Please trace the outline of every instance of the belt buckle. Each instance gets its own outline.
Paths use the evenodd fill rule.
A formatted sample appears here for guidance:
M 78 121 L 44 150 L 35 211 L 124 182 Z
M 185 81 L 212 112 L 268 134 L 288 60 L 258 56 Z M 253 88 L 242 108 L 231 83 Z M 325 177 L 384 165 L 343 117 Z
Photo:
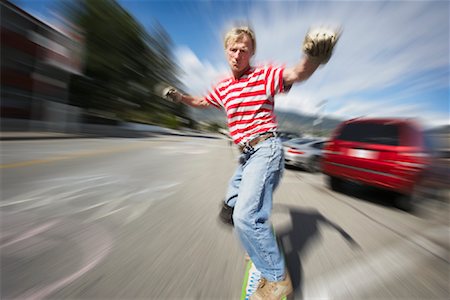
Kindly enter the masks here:
M 241 148 L 242 153 L 247 153 L 254 150 L 254 148 L 253 147 L 257 145 L 259 143 L 268 139 L 272 137 L 276 137 L 277 136 L 275 132 L 273 132 L 269 131 L 269 132 L 262 133 L 262 134 L 246 142 Z M 252 147 L 252 144 L 251 146 L 252 142 L 256 142 Z
M 242 151 L 243 153 L 247 153 L 252 151 L 253 150 L 255 149 L 248 143 L 247 143 L 243 146 Z

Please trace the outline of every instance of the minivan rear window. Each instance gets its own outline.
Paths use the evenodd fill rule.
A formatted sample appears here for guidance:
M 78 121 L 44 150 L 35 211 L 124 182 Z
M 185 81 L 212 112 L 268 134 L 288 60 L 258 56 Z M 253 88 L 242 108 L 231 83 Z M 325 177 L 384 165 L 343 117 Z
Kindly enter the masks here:
M 337 137 L 337 139 L 341 140 L 386 145 L 399 146 L 399 126 L 396 124 L 385 124 L 363 123 L 350 123 L 343 127 L 341 131 Z

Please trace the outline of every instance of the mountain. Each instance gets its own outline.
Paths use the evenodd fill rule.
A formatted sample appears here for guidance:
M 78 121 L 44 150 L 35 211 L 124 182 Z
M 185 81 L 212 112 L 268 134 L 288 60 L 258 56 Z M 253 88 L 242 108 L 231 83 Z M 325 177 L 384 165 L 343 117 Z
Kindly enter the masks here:
M 428 130 L 426 132 L 430 134 L 436 134 L 450 136 L 450 125 L 442 125 L 444 126 L 435 127 Z
M 326 136 L 330 135 L 331 133 L 341 121 L 341 120 L 323 117 L 321 124 L 313 126 L 314 122 L 317 118 L 316 116 L 307 115 L 286 111 L 276 110 L 275 112 L 279 126 L 279 130 L 306 134 L 312 134 Z M 217 123 L 226 128 L 226 117 L 224 112 L 215 108 L 207 109 L 200 109 L 190 108 L 190 113 L 191 117 L 198 122 L 213 123 Z
M 335 119 L 331 118 L 323 117 L 320 124 L 315 123 L 317 120 L 317 116 L 303 114 L 278 110 L 275 111 L 279 125 L 279 131 L 290 131 L 299 132 L 305 134 L 311 134 L 316 135 L 329 136 L 332 132 L 342 120 Z
M 317 118 L 316 116 L 297 113 L 287 111 L 277 110 L 275 111 L 280 131 L 286 131 L 307 134 L 319 134 L 323 136 L 329 136 L 332 132 L 342 120 L 324 117 L 320 125 L 313 126 L 314 122 Z M 226 117 L 224 112 L 215 108 L 205 109 L 198 109 L 190 108 L 191 117 L 198 122 L 213 123 L 217 123 L 226 128 Z M 445 125 L 426 130 L 426 133 L 436 135 L 445 136 L 447 140 L 450 140 L 450 125 Z

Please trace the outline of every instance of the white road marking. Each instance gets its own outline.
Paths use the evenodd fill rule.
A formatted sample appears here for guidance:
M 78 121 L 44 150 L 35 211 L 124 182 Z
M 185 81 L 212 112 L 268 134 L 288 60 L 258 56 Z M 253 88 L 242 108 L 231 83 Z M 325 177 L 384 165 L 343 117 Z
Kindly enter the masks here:
M 0 208 L 9 208 L 9 212 L 21 212 L 38 209 L 43 210 L 47 209 L 51 210 L 56 208 L 59 211 L 58 216 L 68 216 L 87 211 L 92 211 L 91 216 L 84 221 L 90 222 L 105 218 L 114 215 L 123 210 L 128 210 L 127 217 L 120 220 L 126 224 L 136 219 L 145 213 L 151 205 L 158 201 L 166 198 L 172 195 L 177 191 L 173 189 L 181 183 L 179 182 L 156 181 L 150 182 L 141 182 L 127 176 L 96 174 L 97 175 L 63 177 L 38 182 L 34 182 L 36 186 L 43 187 L 22 195 L 18 195 L 0 204 Z M 69 209 L 60 209 L 65 205 Z M 84 207 L 79 207 L 83 204 L 87 205 Z
M 22 204 L 39 200 L 40 202 L 44 201 L 45 204 L 48 204 L 54 200 L 71 200 L 78 197 L 83 194 L 83 191 L 92 189 L 94 186 L 86 186 L 86 183 L 107 178 L 107 175 L 103 175 L 99 176 L 89 176 L 69 177 L 57 178 L 50 180 L 48 180 L 37 183 L 40 186 L 47 186 L 27 193 L 26 194 L 18 195 L 7 201 L 5 201 L 0 204 L 0 208 Z M 120 179 L 113 181 L 97 183 L 95 185 L 96 189 L 101 186 L 110 185 L 115 182 L 120 182 Z M 83 186 L 79 189 L 72 189 L 66 192 L 58 192 L 58 189 L 69 189 L 73 186 L 77 186 L 78 184 Z M 47 187 L 48 185 L 56 183 L 56 185 Z M 69 181 L 70 186 L 66 185 Z M 58 183 L 60 181 L 63 183 Z
M 102 201 L 104 202 L 97 203 L 80 209 L 76 210 L 72 210 L 71 213 L 71 214 L 75 214 L 87 211 L 104 205 L 108 203 L 107 201 Z
M 133 210 L 127 218 L 125 222 L 125 224 L 127 224 L 133 221 L 138 218 L 145 213 L 150 206 L 154 204 L 154 202 L 166 198 L 175 193 L 176 192 L 168 192 L 170 193 L 166 193 L 163 197 L 157 198 L 149 199 L 145 202 L 141 203 L 140 205 L 136 206 L 133 207 Z
M 203 143 L 194 142 L 188 141 L 190 142 L 184 142 L 168 145 L 162 145 L 158 148 L 162 154 L 173 155 L 181 154 L 188 155 L 192 155 L 203 154 L 207 153 L 211 151 L 210 148 L 213 147 L 217 147 L 213 144 L 207 142 Z
M 108 255 L 112 248 L 113 240 L 108 232 L 97 225 L 98 226 L 92 227 L 89 231 L 85 231 L 86 234 L 77 234 L 72 237 L 82 253 L 81 268 L 69 275 L 48 285 L 35 287 L 30 289 L 17 297 L 16 299 L 29 299 L 38 300 L 47 298 L 51 294 L 79 278 L 83 275 L 90 271 L 102 261 Z
M 84 223 L 89 222 L 95 221 L 112 215 L 127 208 L 127 206 L 125 206 L 120 208 L 119 208 L 112 211 L 109 211 L 103 214 L 96 214 L 95 217 L 90 218 L 85 221 Z
M 173 188 L 181 183 L 176 182 L 171 183 L 158 183 L 158 185 L 154 186 L 141 190 L 131 193 L 127 194 L 122 198 L 118 198 L 111 203 L 105 205 L 102 210 L 93 215 L 84 222 L 92 222 L 109 216 L 126 208 L 130 210 L 128 216 L 125 220 L 124 224 L 128 224 L 142 215 L 146 212 L 149 207 L 157 201 L 164 199 L 175 193 L 175 191 L 167 191 Z M 111 211 L 112 208 L 119 206 L 119 205 L 124 202 L 128 204 L 124 207 Z M 128 205 L 130 201 L 139 202 L 138 204 Z
M 14 239 L 4 244 L 0 245 L 0 249 L 9 246 L 35 236 L 39 234 L 49 230 L 52 226 L 53 227 L 61 221 L 59 220 L 55 220 L 46 223 L 36 228 L 34 228 L 20 235 Z
M 0 208 L 5 207 L 11 206 L 15 205 L 29 202 L 34 201 L 39 197 L 33 197 L 31 198 L 25 199 L 14 201 L 7 202 L 3 203 L 0 204 Z

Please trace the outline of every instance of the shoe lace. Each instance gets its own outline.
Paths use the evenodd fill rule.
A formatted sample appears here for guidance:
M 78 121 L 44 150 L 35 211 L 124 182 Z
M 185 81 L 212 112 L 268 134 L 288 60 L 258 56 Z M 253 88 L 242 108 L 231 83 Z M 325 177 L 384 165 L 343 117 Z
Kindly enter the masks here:
M 268 282 L 265 278 L 261 278 L 259 282 L 258 288 L 259 292 L 260 295 L 265 298 L 271 296 L 276 288 L 276 286 L 275 284 L 271 284 L 271 282 Z
M 262 289 L 264 287 L 267 282 L 267 280 L 265 278 L 261 277 L 258 282 L 257 290 L 260 289 Z

